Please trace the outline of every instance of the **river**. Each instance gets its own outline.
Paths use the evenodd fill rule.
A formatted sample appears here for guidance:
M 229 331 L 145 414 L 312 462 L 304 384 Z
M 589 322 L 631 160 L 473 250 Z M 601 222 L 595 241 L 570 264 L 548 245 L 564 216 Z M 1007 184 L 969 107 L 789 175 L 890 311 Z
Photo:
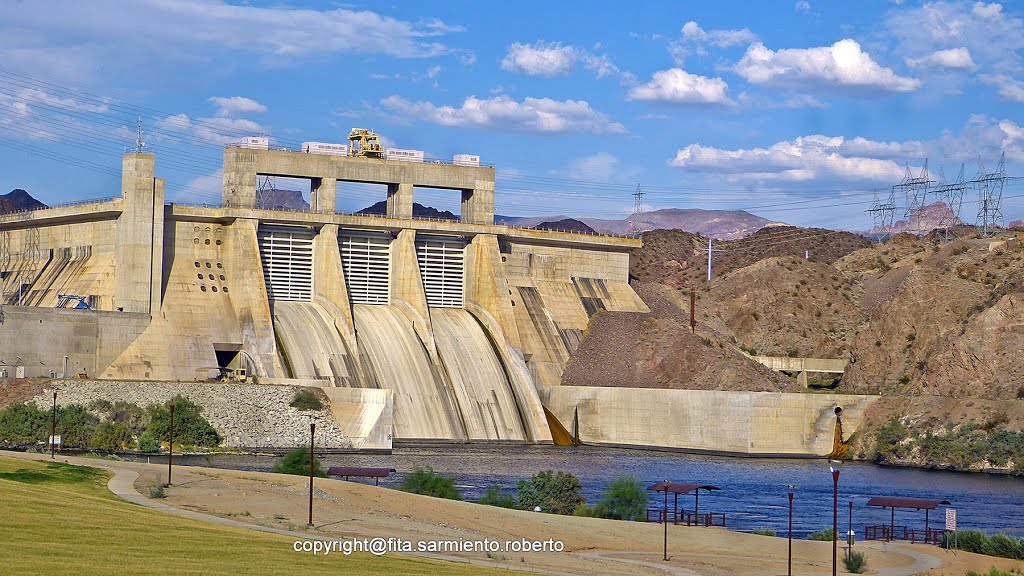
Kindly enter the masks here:
M 398 489 L 405 475 L 418 466 L 431 466 L 436 471 L 453 477 L 467 500 L 476 500 L 492 483 L 513 491 L 517 482 L 545 469 L 565 470 L 579 477 L 588 503 L 595 504 L 611 480 L 621 475 L 634 475 L 647 485 L 662 480 L 718 485 L 720 491 L 700 493 L 700 511 L 726 512 L 730 529 L 744 531 L 769 527 L 784 536 L 787 523 L 787 485 L 796 485 L 794 504 L 794 537 L 800 537 L 832 525 L 832 478 L 825 460 L 793 459 L 739 458 L 611 448 L 501 445 L 424 445 L 396 447 L 391 455 L 353 454 L 323 455 L 324 466 L 392 467 L 399 471 L 381 485 Z M 946 499 L 957 509 L 959 529 L 972 528 L 1024 537 L 1024 478 L 971 473 L 884 467 L 869 463 L 847 462 L 842 469 L 839 482 L 840 534 L 847 532 L 848 504 L 852 499 L 854 526 L 859 540 L 866 524 L 889 524 L 890 512 L 865 506 L 871 496 L 904 496 Z M 220 454 L 175 456 L 175 463 L 269 472 L 277 458 L 273 456 Z M 896 524 L 924 528 L 924 511 L 896 511 Z M 944 520 L 944 507 L 930 513 L 931 527 L 941 527 Z M 693 510 L 693 495 L 679 496 L 679 507 Z M 660 505 L 661 499 L 651 493 L 651 505 Z M 152 462 L 167 460 L 152 456 Z

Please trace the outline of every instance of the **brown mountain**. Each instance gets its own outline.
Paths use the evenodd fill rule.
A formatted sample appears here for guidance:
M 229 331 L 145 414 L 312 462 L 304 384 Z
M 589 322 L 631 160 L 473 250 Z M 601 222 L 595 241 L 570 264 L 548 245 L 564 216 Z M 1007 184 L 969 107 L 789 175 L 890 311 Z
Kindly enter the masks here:
M 14 189 L 9 193 L 0 195 L 0 213 L 46 208 L 47 206 L 34 198 L 23 189 Z
M 744 237 L 763 228 L 780 224 L 741 210 L 724 210 L 678 209 L 673 208 L 646 212 L 623 219 L 578 218 L 599 233 L 617 234 L 638 233 L 662 229 L 669 230 L 673 229 L 686 231 L 715 239 L 735 239 Z M 496 221 L 524 227 L 533 227 L 542 222 L 571 218 L 568 216 L 560 215 L 551 217 L 525 217 L 495 216 Z
M 302 197 L 302 192 L 293 190 L 273 189 L 257 191 L 256 206 L 261 209 L 274 210 L 288 210 L 305 211 L 309 210 L 309 203 Z
M 947 226 L 952 227 L 959 226 L 963 224 L 948 205 L 940 201 L 931 204 L 925 205 L 910 214 L 904 219 L 895 221 L 892 227 L 886 230 L 875 225 L 868 233 L 874 235 L 893 235 L 907 232 L 921 234 L 926 234 L 934 229 Z

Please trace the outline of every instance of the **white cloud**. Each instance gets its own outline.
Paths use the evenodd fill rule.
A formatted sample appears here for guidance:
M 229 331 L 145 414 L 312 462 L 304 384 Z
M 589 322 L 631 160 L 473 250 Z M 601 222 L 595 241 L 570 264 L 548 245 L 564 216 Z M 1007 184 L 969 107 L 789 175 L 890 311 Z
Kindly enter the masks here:
M 375 53 L 401 58 L 427 57 L 457 52 L 440 42 L 437 38 L 462 30 L 436 19 L 411 22 L 365 10 L 338 8 L 321 10 L 273 5 L 261 7 L 218 0 L 177 1 L 153 0 L 134 2 L 128 10 L 122 1 L 108 0 L 81 2 L 77 0 L 54 0 L 43 5 L 35 2 L 6 3 L 0 23 L 0 55 L 6 67 L 36 74 L 43 68 L 62 78 L 83 76 L 83 68 L 95 71 L 115 65 L 132 66 L 157 59 L 216 60 L 224 53 L 259 56 L 264 62 L 289 63 L 335 55 Z M 51 54 L 60 54 L 59 63 Z
M 960 1 L 933 1 L 909 8 L 899 8 L 891 11 L 886 20 L 885 36 L 894 40 L 896 46 L 894 51 L 909 59 L 916 60 L 923 59 L 936 52 L 961 47 L 967 49 L 977 67 L 1008 73 L 1019 71 L 1022 65 L 1022 51 L 1024 47 L 1024 19 L 1006 14 L 999 3 L 991 3 Z
M 972 58 L 969 50 L 965 47 L 954 48 L 936 51 L 925 57 L 917 59 L 907 57 L 906 61 L 909 66 L 917 68 L 933 68 L 971 71 L 976 69 L 977 67 Z
M 222 145 L 238 142 L 245 135 L 257 135 L 268 132 L 266 128 L 251 120 L 239 118 L 218 117 L 193 119 L 186 114 L 182 113 L 157 120 L 155 124 L 158 131 L 165 131 L 161 136 L 187 136 L 208 143 Z
M 577 132 L 598 134 L 609 133 L 624 133 L 625 129 L 621 124 L 611 121 L 607 115 L 592 109 L 587 101 L 581 100 L 558 101 L 548 98 L 526 98 L 520 102 L 502 94 L 485 100 L 473 96 L 467 97 L 460 107 L 440 106 L 424 101 L 412 102 L 395 95 L 381 100 L 381 106 L 397 114 L 403 119 L 413 118 L 445 126 L 481 128 L 517 132 L 550 133 L 564 133 Z
M 249 98 L 238 96 L 232 97 L 212 97 L 208 100 L 217 107 L 216 116 L 228 117 L 240 114 L 257 113 L 263 113 L 267 111 L 267 107 Z
M 728 84 L 720 78 L 712 78 L 691 74 L 678 68 L 674 68 L 655 72 L 649 82 L 631 89 L 627 95 L 627 100 L 637 100 L 677 104 L 710 105 L 730 105 L 734 103 L 727 94 Z
M 602 152 L 579 159 L 570 164 L 569 175 L 572 179 L 599 182 L 609 182 L 616 176 L 619 169 L 619 160 L 614 156 L 608 153 Z
M 751 83 L 800 92 L 827 92 L 854 96 L 869 97 L 915 90 L 921 83 L 917 80 L 896 75 L 893 71 L 878 64 L 853 39 L 843 39 L 830 46 L 801 49 L 782 49 L 774 51 L 759 43 L 750 46 L 742 58 L 733 68 L 736 73 Z
M 845 180 L 885 182 L 900 179 L 904 170 L 894 161 L 860 157 L 846 157 L 839 152 L 844 141 L 843 137 L 831 137 L 820 135 L 811 135 L 776 143 L 767 148 L 729 150 L 693 144 L 679 150 L 674 158 L 669 162 L 670 166 L 701 172 L 721 172 L 733 180 L 761 182 L 803 182 L 832 178 Z
M 558 43 L 547 43 L 540 42 L 533 44 L 513 43 L 501 64 L 502 69 L 508 71 L 526 73 L 524 74 L 550 77 L 567 74 L 574 66 L 577 58 L 576 49 L 570 46 L 564 46 Z
M 941 162 L 971 162 L 979 154 L 994 160 L 1003 150 L 1011 161 L 1024 160 L 1024 129 L 1013 120 L 996 121 L 984 116 L 975 116 L 968 121 L 959 133 L 945 132 L 932 140 L 878 141 L 862 137 L 846 138 L 840 136 L 810 135 L 778 142 L 762 148 L 730 149 L 694 144 L 681 148 L 668 163 L 672 166 L 696 172 L 722 174 L 727 180 L 748 183 L 804 183 L 809 185 L 825 181 L 835 183 L 895 184 L 903 178 L 905 162 L 919 163 L 930 157 L 936 171 Z
M 757 41 L 758 36 L 746 28 L 740 29 L 729 29 L 705 31 L 694 21 L 688 21 L 681 30 L 683 39 L 693 42 L 706 43 L 722 48 L 747 44 Z
M 811 7 L 810 3 L 806 0 L 798 0 L 795 5 L 795 11 L 801 11 L 806 12 L 810 11 Z
M 594 73 L 597 78 L 601 79 L 618 75 L 623 81 L 633 81 L 633 74 L 623 71 L 606 55 L 598 55 L 583 49 L 554 42 L 538 42 L 531 44 L 513 43 L 501 63 L 502 70 L 523 73 L 534 76 L 552 77 L 566 75 L 579 63 L 585 69 Z
M 1000 97 L 1006 100 L 1017 102 L 1024 102 L 1024 82 L 1004 74 L 996 75 L 981 75 L 980 77 L 983 82 L 989 85 L 995 86 Z

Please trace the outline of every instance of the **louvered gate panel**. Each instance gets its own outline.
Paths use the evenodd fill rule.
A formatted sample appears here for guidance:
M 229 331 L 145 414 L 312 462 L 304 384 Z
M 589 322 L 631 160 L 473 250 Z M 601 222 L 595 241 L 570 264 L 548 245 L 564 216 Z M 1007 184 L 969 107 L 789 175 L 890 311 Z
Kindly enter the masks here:
M 310 301 L 312 292 L 313 270 L 313 240 L 316 232 L 309 228 L 301 227 L 260 225 L 258 231 L 261 259 L 269 299 L 287 301 Z
M 387 233 L 345 230 L 340 230 L 338 239 L 345 280 L 351 302 L 355 304 L 368 304 L 387 305 L 389 301 L 390 255 L 391 235 Z
M 435 236 L 417 236 L 416 243 L 417 255 L 428 306 L 435 307 L 460 308 L 464 306 L 464 274 L 466 241 L 462 238 Z

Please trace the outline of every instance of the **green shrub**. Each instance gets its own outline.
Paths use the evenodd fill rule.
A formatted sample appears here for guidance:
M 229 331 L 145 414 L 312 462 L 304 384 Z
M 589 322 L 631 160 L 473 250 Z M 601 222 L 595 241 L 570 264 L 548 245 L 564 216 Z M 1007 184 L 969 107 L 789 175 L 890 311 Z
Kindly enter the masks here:
M 847 572 L 858 574 L 863 573 L 867 567 L 867 562 L 864 554 L 863 553 L 850 550 L 843 558 L 843 564 Z
M 127 425 L 122 422 L 111 420 L 104 420 L 97 426 L 94 434 L 90 442 L 91 447 L 104 450 L 116 450 L 127 449 L 133 447 L 134 443 L 132 435 Z
M 573 512 L 579 504 L 585 503 L 580 482 L 573 474 L 561 471 L 545 470 L 533 476 L 529 481 L 523 480 L 518 482 L 518 488 L 519 500 L 518 505 L 519 509 L 532 510 L 539 505 L 543 512 L 567 515 Z
M 580 503 L 582 504 L 577 505 L 572 512 L 572 515 L 578 517 L 596 517 L 596 510 L 585 503 Z
M 889 463 L 900 459 L 906 456 L 909 452 L 910 447 L 902 443 L 910 435 L 910 430 L 898 418 L 894 418 L 880 429 L 876 436 L 875 453 L 874 460 L 879 463 Z
M 46 441 L 50 431 L 50 413 L 41 411 L 35 404 L 29 403 L 27 404 L 11 404 L 0 411 L 0 441 L 15 444 L 33 444 Z
M 152 499 L 161 499 L 166 498 L 166 494 L 164 486 L 160 485 L 154 485 L 149 488 L 149 497 Z
M 1001 570 L 995 567 L 992 567 L 989 572 L 984 573 L 980 573 L 973 571 L 967 572 L 966 576 L 1017 576 L 1022 573 L 1016 569 L 1012 568 L 1008 571 Z
M 1005 558 L 1018 559 L 1024 559 L 1024 550 L 1020 541 L 1015 538 L 1002 533 L 998 533 L 989 537 L 989 547 L 991 555 Z
M 319 410 L 323 408 L 322 402 L 314 391 L 306 389 L 297 391 L 290 403 L 290 406 L 302 410 Z
M 132 434 L 136 436 L 144 432 L 150 421 L 147 411 L 137 405 L 123 401 L 115 401 L 112 406 L 110 412 L 111 419 L 124 424 L 128 427 Z M 177 426 L 177 406 L 176 408 L 176 428 Z
M 821 541 L 827 541 L 832 542 L 835 538 L 835 532 L 832 527 L 828 527 L 816 532 L 810 534 L 807 538 L 808 540 Z
M 202 408 L 187 398 L 177 394 L 171 401 L 161 405 L 150 405 L 146 408 L 150 421 L 147 431 L 152 432 L 155 438 L 160 442 L 169 441 L 170 423 L 170 408 L 171 402 L 175 403 L 174 425 L 175 442 L 183 445 L 213 447 L 219 445 L 220 437 L 211 425 L 201 414 Z
M 777 536 L 775 530 L 768 528 L 757 528 L 752 530 L 751 534 L 758 535 L 774 537 Z
M 61 436 L 61 446 L 89 448 L 99 420 L 97 416 L 91 414 L 83 405 L 70 405 L 62 407 L 57 406 L 57 423 L 56 434 Z M 49 429 L 46 428 L 43 436 L 44 442 L 49 434 Z
M 463 500 L 462 492 L 455 486 L 453 479 L 435 472 L 431 467 L 427 467 L 417 467 L 405 480 L 402 485 L 401 490 L 408 492 L 441 498 L 456 500 Z
M 140 435 L 138 441 L 138 448 L 140 452 L 151 453 L 160 451 L 160 444 L 152 432 L 147 430 Z
M 612 481 L 603 497 L 595 509 L 597 515 L 606 518 L 622 520 L 641 521 L 645 519 L 646 510 L 649 504 L 647 492 L 643 484 L 636 478 L 632 476 L 621 476 Z
M 308 446 L 301 446 L 286 454 L 281 460 L 274 464 L 271 472 L 278 473 L 308 476 L 310 472 L 310 450 Z M 313 462 L 314 476 L 321 477 L 326 477 L 326 473 L 323 468 L 319 458 L 313 456 Z
M 504 508 L 515 508 L 516 502 L 515 497 L 510 494 L 503 493 L 500 487 L 496 485 L 490 485 L 483 495 L 479 500 L 478 503 L 486 505 Z

